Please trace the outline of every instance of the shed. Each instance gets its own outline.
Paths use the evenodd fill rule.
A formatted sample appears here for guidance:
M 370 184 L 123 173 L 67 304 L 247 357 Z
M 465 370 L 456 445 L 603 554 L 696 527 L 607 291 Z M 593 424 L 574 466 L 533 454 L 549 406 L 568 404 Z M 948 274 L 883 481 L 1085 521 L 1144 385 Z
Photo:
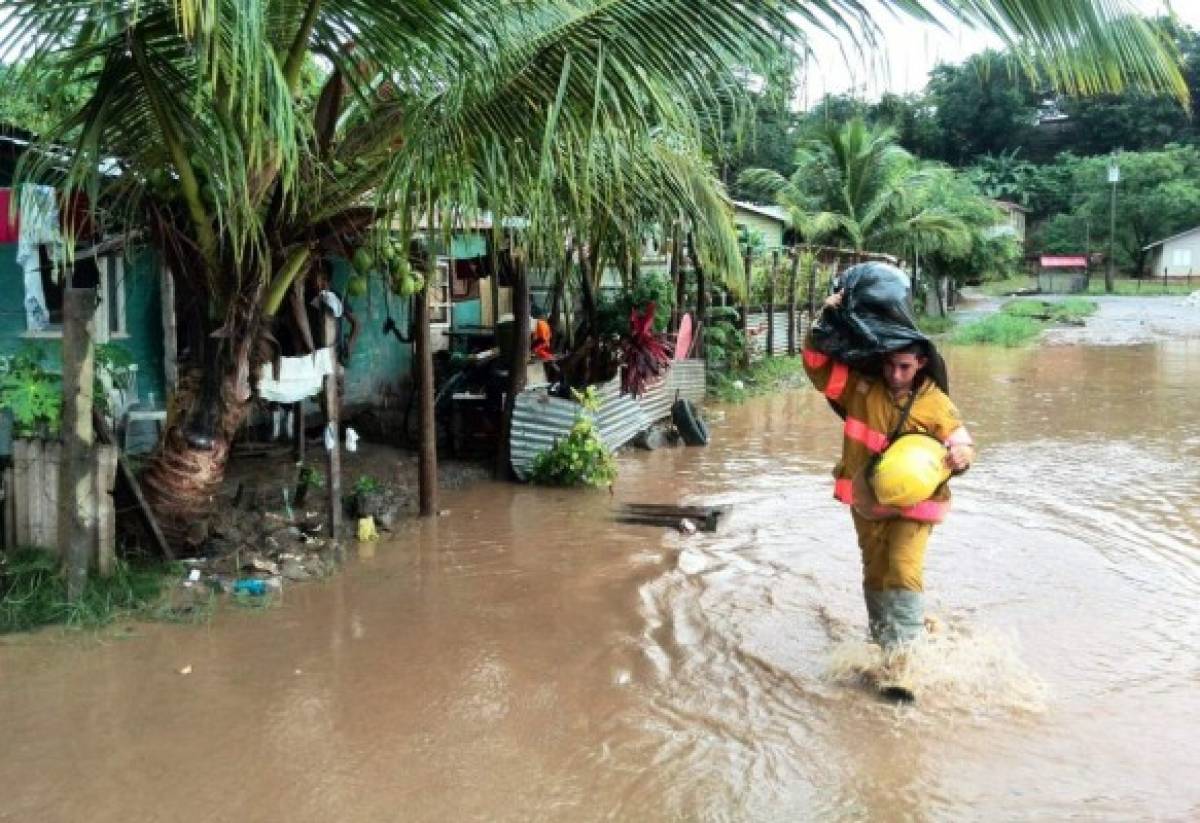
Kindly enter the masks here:
M 1086 292 L 1089 278 L 1088 267 L 1088 257 L 1084 255 L 1043 255 L 1039 257 L 1038 290 L 1045 293 L 1079 293 Z
M 1191 278 L 1193 274 L 1200 273 L 1200 225 L 1193 228 L 1147 245 L 1144 250 L 1150 252 L 1149 261 L 1149 272 L 1151 276 L 1165 278 Z

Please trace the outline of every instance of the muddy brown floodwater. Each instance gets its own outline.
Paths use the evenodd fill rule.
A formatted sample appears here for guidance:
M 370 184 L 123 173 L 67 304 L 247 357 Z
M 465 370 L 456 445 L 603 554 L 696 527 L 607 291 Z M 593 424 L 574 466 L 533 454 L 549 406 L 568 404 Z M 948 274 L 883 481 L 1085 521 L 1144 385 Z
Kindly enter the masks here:
M 927 579 L 931 607 L 944 624 L 920 658 L 918 705 L 904 709 L 880 703 L 854 675 L 866 655 L 857 557 L 847 513 L 830 498 L 829 470 L 837 448 L 838 422 L 815 393 L 802 391 L 716 412 L 711 448 L 624 454 L 615 500 L 725 502 L 734 508 L 719 533 L 691 535 L 613 524 L 609 496 L 484 483 L 445 495 L 450 517 L 414 524 L 395 541 L 364 547 L 344 573 L 326 583 L 289 587 L 281 607 L 257 614 L 230 608 L 202 627 L 143 624 L 97 637 L 43 633 L 0 643 L 0 821 L 899 820 L 1200 819 L 1200 484 L 1200 341 L 1152 346 L 952 351 L 954 392 L 982 446 L 978 466 L 956 483 L 956 511 L 931 542 Z

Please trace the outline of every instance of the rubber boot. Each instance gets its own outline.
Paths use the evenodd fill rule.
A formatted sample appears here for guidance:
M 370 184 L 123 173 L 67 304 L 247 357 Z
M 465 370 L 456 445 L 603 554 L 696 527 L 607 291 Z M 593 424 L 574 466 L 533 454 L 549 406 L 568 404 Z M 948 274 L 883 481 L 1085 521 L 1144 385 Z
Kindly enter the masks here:
M 864 585 L 863 593 L 868 615 L 868 629 L 873 642 L 882 645 L 881 638 L 884 626 L 885 612 L 885 596 L 886 592 L 882 591 L 869 589 Z
M 922 593 L 900 589 L 889 589 L 881 593 L 882 619 L 882 628 L 880 634 L 880 643 L 886 651 L 911 643 L 922 636 L 924 628 L 924 598 Z
M 923 595 L 919 592 L 894 589 L 882 593 L 883 619 L 880 640 L 884 653 L 884 662 L 877 681 L 877 687 L 882 695 L 894 700 L 910 702 L 915 698 L 909 663 L 908 647 L 922 636 L 924 631 L 924 616 Z

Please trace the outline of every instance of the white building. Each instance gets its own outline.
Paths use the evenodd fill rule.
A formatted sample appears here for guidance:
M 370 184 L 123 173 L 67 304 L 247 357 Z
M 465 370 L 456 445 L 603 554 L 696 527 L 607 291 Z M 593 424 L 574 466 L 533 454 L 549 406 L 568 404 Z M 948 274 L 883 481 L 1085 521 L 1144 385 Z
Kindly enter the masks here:
M 1156 277 L 1186 277 L 1200 273 L 1200 225 L 1191 229 L 1148 245 L 1143 249 L 1150 252 L 1149 265 L 1149 275 Z

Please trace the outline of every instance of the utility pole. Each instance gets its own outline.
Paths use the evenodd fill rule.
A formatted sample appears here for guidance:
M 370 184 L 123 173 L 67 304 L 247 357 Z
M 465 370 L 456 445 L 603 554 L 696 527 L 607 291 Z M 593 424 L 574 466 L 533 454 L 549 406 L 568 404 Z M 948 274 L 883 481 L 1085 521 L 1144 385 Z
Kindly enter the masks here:
M 1113 154 L 1108 169 L 1108 180 L 1111 185 L 1110 218 L 1110 229 L 1108 263 L 1106 272 L 1105 285 L 1106 293 L 1112 293 L 1114 289 L 1115 267 L 1115 212 L 1117 185 L 1120 178 L 1120 173 L 1117 156 Z

